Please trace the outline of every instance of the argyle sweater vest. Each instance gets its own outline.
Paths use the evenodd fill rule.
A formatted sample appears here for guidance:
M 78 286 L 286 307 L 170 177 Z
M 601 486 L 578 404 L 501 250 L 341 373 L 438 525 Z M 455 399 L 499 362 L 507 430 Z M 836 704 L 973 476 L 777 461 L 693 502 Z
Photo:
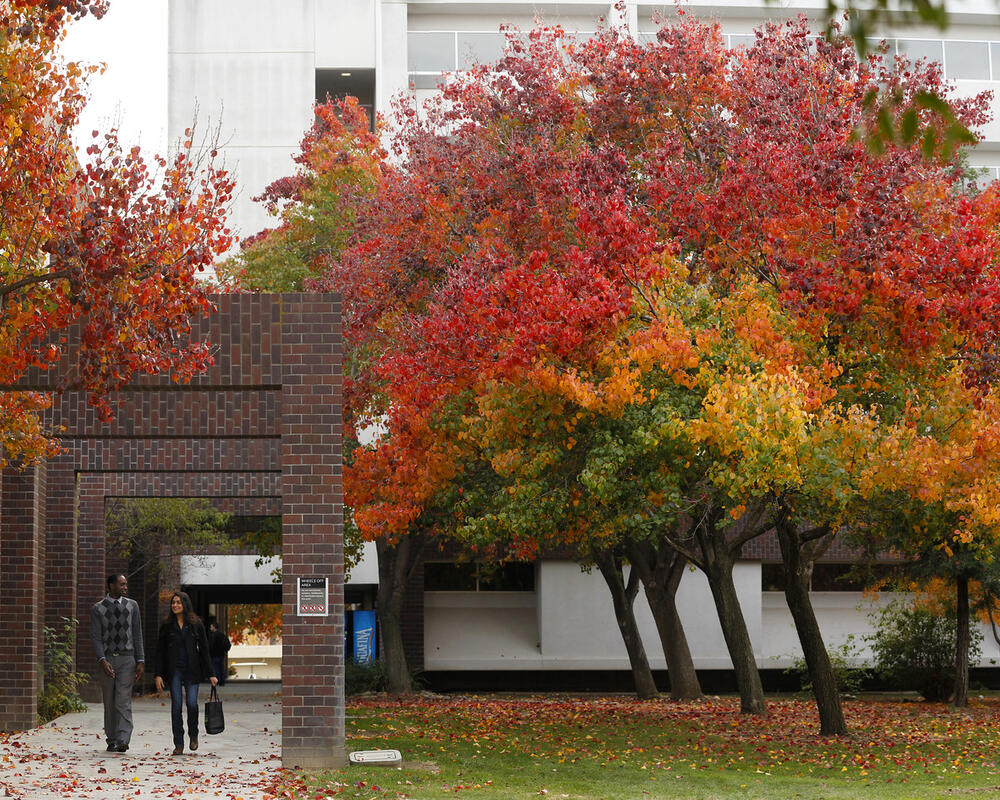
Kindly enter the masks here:
M 107 596 L 99 605 L 103 620 L 102 625 L 102 639 L 105 653 L 134 650 L 134 644 L 132 634 L 130 609 L 124 600 L 116 601 Z

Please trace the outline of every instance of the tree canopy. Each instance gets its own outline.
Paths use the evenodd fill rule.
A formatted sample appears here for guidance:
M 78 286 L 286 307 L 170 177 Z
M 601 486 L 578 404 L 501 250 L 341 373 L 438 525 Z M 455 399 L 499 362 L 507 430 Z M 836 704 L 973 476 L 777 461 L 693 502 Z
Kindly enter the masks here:
M 364 537 L 400 545 L 415 537 L 444 536 L 496 557 L 571 544 L 589 553 L 625 542 L 670 543 L 708 573 L 725 630 L 743 627 L 730 572 L 743 543 L 773 526 L 783 535 L 783 554 L 798 565 L 787 594 L 811 667 L 822 648 L 806 591 L 813 562 L 846 522 L 864 527 L 864 508 L 930 492 L 983 523 L 954 535 L 983 538 L 996 506 L 991 380 L 996 331 L 997 193 L 966 194 L 958 153 L 942 150 L 931 160 L 917 137 L 898 137 L 876 153 L 855 135 L 885 112 L 943 137 L 950 122 L 909 102 L 947 90 L 935 65 L 857 57 L 848 40 L 816 40 L 804 19 L 762 26 L 751 47 L 727 49 L 718 27 L 682 14 L 647 44 L 611 28 L 578 42 L 556 27 L 511 34 L 502 60 L 455 76 L 419 111 L 401 99 L 384 131 L 384 154 L 359 126 L 350 134 L 351 105 L 336 125 L 324 109 L 304 148 L 303 171 L 290 185 L 318 188 L 317 168 L 332 178 L 341 235 L 335 247 L 310 250 L 307 285 L 343 292 L 352 389 L 347 398 L 350 433 L 377 428 L 381 435 L 352 449 L 344 480 L 353 522 Z M 247 259 L 280 242 L 322 206 L 319 197 L 286 190 L 283 226 L 253 243 Z M 954 100 L 955 119 L 972 129 L 986 121 L 987 98 Z M 360 168 L 333 172 L 308 158 L 319 139 L 341 153 L 330 162 Z M 753 693 L 750 652 L 744 710 L 763 710 Z M 729 643 L 734 660 L 750 645 L 744 630 Z M 842 733 L 843 720 L 828 710 L 823 732 Z M 871 102 L 872 96 L 901 100 L 891 107 Z
M 189 134 L 172 158 L 145 159 L 138 148 L 123 149 L 114 130 L 94 132 L 83 162 L 79 161 L 68 136 L 86 102 L 86 79 L 95 68 L 63 61 L 58 50 L 68 25 L 87 14 L 103 15 L 105 2 L 14 0 L 0 8 L 0 349 L 0 386 L 13 387 L 31 367 L 60 370 L 61 386 L 86 390 L 103 420 L 112 414 L 107 395 L 137 374 L 167 372 L 183 382 L 211 362 L 208 344 L 189 341 L 190 318 L 209 309 L 208 288 L 197 276 L 231 245 L 224 219 L 234 184 L 210 162 L 215 153 L 201 152 Z M 38 417 L 49 401 L 44 394 L 0 391 L 0 437 L 3 461 L 27 461 L 52 451 L 54 444 Z M 69 330 L 75 329 L 73 353 L 68 353 Z

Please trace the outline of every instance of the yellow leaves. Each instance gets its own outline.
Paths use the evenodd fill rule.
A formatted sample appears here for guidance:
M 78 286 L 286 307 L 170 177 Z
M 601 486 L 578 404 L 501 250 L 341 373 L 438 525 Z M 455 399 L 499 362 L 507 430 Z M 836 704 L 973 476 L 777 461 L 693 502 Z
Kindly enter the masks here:
M 518 450 L 506 450 L 494 456 L 491 460 L 491 465 L 498 475 L 504 476 L 516 473 L 518 468 L 522 462 L 521 455 Z
M 728 467 L 717 468 L 714 479 L 737 496 L 774 487 L 781 489 L 802 485 L 802 456 L 810 441 L 810 428 L 815 418 L 805 407 L 807 385 L 793 369 L 786 374 L 751 373 L 747 372 L 729 374 L 710 388 L 706 396 L 701 417 L 690 422 L 689 430 L 695 440 L 711 447 Z
M 983 395 L 977 388 L 967 386 L 964 371 L 954 368 L 942 377 L 925 383 L 906 405 L 903 416 L 897 427 L 898 446 L 885 468 L 892 473 L 895 487 L 903 490 L 925 504 L 940 503 L 943 510 L 957 515 L 965 523 L 952 533 L 952 542 L 970 544 L 985 531 L 1000 526 L 1000 428 L 998 424 L 998 399 L 994 390 Z

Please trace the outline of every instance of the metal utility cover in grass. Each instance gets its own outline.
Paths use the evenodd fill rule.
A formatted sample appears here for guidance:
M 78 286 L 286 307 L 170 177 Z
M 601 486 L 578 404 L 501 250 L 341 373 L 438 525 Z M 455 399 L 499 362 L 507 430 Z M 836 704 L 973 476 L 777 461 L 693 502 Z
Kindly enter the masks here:
M 351 764 L 370 766 L 392 766 L 399 767 L 401 764 L 401 755 L 400 751 L 393 749 L 387 750 L 376 750 L 356 751 L 349 753 L 349 760 Z

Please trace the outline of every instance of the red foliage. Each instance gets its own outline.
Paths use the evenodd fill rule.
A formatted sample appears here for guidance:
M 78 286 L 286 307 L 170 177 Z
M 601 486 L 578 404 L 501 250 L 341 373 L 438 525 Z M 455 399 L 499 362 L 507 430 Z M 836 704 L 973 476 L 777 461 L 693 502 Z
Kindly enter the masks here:
M 854 134 L 875 113 L 865 101 L 872 90 L 900 95 L 899 114 L 924 94 L 945 92 L 937 67 L 857 61 L 849 41 L 815 41 L 803 19 L 763 28 L 751 48 L 726 49 L 718 27 L 682 16 L 645 44 L 610 29 L 583 43 L 570 42 L 559 28 L 537 28 L 523 38 L 512 35 L 503 59 L 455 77 L 422 113 L 400 101 L 389 129 L 389 143 L 374 192 L 361 199 L 351 241 L 313 285 L 344 295 L 345 337 L 352 359 L 345 390 L 350 430 L 376 425 L 386 432 L 375 446 L 358 451 L 344 473 L 349 504 L 365 537 L 398 536 L 409 530 L 462 471 L 461 417 L 474 394 L 491 381 L 518 381 L 539 361 L 567 370 L 586 367 L 620 333 L 624 320 L 646 325 L 658 314 L 655 290 L 666 259 L 681 258 L 695 282 L 753 275 L 774 285 L 784 305 L 811 331 L 824 333 L 832 349 L 873 349 L 893 359 L 910 360 L 932 344 L 969 348 L 990 346 L 999 294 L 992 261 L 998 245 L 996 231 L 985 214 L 996 202 L 962 195 L 956 165 L 924 161 L 917 143 L 898 143 L 882 156 L 873 155 Z M 351 154 L 340 129 L 316 127 L 304 141 L 303 160 L 325 142 L 334 162 Z M 954 104 L 959 120 L 973 127 L 985 121 L 986 98 L 981 96 Z M 272 186 L 270 202 L 294 201 L 307 183 L 297 179 Z M 922 126 L 945 125 L 924 110 Z
M 78 163 L 67 136 L 84 103 L 83 84 L 89 69 L 59 61 L 57 46 L 66 23 L 89 12 L 101 16 L 106 4 L 65 1 L 29 2 L 7 3 L 0 15 L 0 29 L 6 34 L 0 49 L 0 71 L 5 87 L 0 104 L 0 137 L 4 142 L 4 159 L 0 169 L 0 335 L 5 343 L 0 354 L 0 383 L 14 385 L 30 367 L 51 368 L 66 359 L 61 385 L 87 390 L 102 419 L 110 419 L 111 409 L 106 396 L 138 374 L 171 371 L 176 380 L 185 381 L 211 362 L 207 344 L 188 342 L 191 315 L 209 310 L 205 285 L 196 276 L 231 244 L 223 214 L 234 188 L 228 176 L 204 162 L 189 137 L 171 162 L 158 158 L 151 169 L 137 148 L 124 152 L 114 131 L 96 133 L 85 164 Z M 28 446 L 15 430 L 30 426 L 33 413 L 20 402 L 5 396 L 3 428 L 8 453 L 30 458 L 43 444 L 37 438 Z M 66 335 L 71 326 L 78 326 L 81 347 L 68 358 Z

